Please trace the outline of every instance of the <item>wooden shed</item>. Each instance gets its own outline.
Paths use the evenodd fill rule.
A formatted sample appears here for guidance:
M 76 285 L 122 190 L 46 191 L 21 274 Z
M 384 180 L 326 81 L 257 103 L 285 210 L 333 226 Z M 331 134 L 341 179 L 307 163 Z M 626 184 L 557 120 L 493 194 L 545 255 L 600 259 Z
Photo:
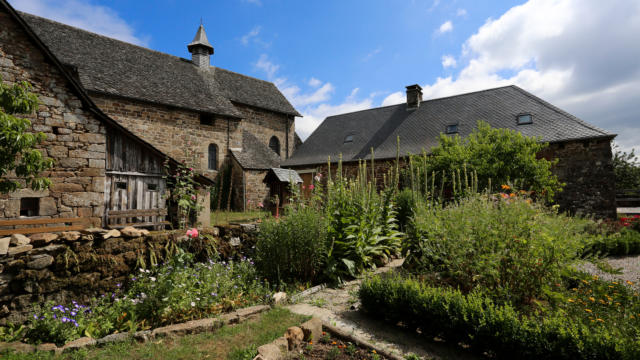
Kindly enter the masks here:
M 163 166 L 164 159 L 159 154 L 148 151 L 139 141 L 135 141 L 132 137 L 112 128 L 107 131 L 107 150 L 105 180 L 105 201 L 104 222 L 107 227 L 120 228 L 128 225 L 158 228 L 165 224 L 166 211 L 166 193 L 167 189 Z
M 270 168 L 268 171 L 263 182 L 269 186 L 269 197 L 274 200 L 277 196 L 279 208 L 287 204 L 291 195 L 291 186 L 299 186 L 303 181 L 295 170 L 279 168 Z M 273 205 L 274 209 L 275 205 Z

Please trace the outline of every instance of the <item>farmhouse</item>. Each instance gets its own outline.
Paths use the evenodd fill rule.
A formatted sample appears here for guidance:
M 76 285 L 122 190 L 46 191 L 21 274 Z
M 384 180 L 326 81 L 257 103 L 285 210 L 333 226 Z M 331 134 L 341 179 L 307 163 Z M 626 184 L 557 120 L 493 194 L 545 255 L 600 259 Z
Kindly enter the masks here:
M 400 155 L 418 154 L 435 146 L 441 133 L 464 136 L 469 135 L 481 119 L 487 122 L 493 127 L 513 129 L 527 136 L 536 136 L 551 145 L 540 156 L 559 159 L 554 171 L 561 181 L 566 183 L 564 190 L 555 197 L 557 202 L 564 210 L 594 214 L 600 217 L 615 217 L 615 187 L 612 163 L 611 142 L 615 135 L 593 126 L 516 86 L 508 86 L 431 100 L 423 101 L 421 86 L 413 85 L 406 88 L 407 103 L 360 111 L 328 117 L 296 151 L 292 157 L 284 162 L 284 166 L 298 170 L 306 184 L 310 183 L 314 172 L 326 172 L 327 158 L 336 162 L 341 155 L 345 171 L 355 171 L 359 159 L 370 159 L 373 147 L 376 166 L 384 170 L 396 156 L 398 136 L 400 140 Z
M 33 130 L 47 133 L 47 141 L 42 145 L 45 155 L 55 160 L 55 168 L 48 175 L 54 183 L 50 190 L 42 192 L 23 190 L 0 199 L 0 217 L 15 218 L 20 216 L 75 217 L 90 218 L 95 225 L 106 225 L 109 212 L 165 208 L 165 186 L 163 162 L 168 159 L 173 166 L 182 162 L 194 168 L 204 189 L 212 185 L 222 170 L 227 169 L 233 185 L 233 207 L 242 208 L 250 199 L 253 204 L 265 201 L 269 195 L 269 188 L 263 181 L 269 169 L 276 168 L 292 154 L 296 141 L 293 117 L 300 115 L 272 83 L 249 77 L 210 65 L 214 49 L 208 41 L 203 25 L 199 25 L 194 40 L 185 44 L 192 55 L 192 59 L 184 59 L 92 33 L 29 14 L 17 12 L 3 0 L 0 7 L 0 74 L 5 82 L 29 81 L 42 103 L 37 113 L 32 116 Z M 209 210 L 209 194 L 203 190 L 200 201 Z M 201 216 L 205 226 L 209 216 Z

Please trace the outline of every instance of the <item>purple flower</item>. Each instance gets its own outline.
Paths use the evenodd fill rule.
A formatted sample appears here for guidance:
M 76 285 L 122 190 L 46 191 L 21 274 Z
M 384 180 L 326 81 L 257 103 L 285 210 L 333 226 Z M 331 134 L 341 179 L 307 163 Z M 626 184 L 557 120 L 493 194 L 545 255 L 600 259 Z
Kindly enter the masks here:
M 57 318 L 56 314 L 53 314 L 53 319 L 57 319 Z
M 116 286 L 116 287 L 120 288 L 121 287 L 121 283 L 117 283 Z
M 72 315 L 70 316 L 76 316 L 77 314 L 77 312 L 76 311 L 72 311 L 70 314 Z

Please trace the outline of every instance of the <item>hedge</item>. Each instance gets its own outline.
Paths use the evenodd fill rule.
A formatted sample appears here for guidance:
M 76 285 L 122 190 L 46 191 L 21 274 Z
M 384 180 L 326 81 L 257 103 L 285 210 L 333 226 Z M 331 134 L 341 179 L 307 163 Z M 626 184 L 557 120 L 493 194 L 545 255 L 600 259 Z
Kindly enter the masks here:
M 372 277 L 363 281 L 359 291 L 359 297 L 364 311 L 377 315 L 384 314 L 385 318 L 393 324 L 400 322 L 411 329 L 419 328 L 425 334 L 442 337 L 449 342 L 455 344 L 460 342 L 471 346 L 472 351 L 479 353 L 487 352 L 498 358 L 513 358 L 515 353 L 522 359 L 640 359 L 640 340 L 621 337 L 605 326 L 589 326 L 577 321 L 573 321 L 564 314 L 557 312 L 547 314 L 543 317 L 529 318 L 521 315 L 512 306 L 495 304 L 491 299 L 477 292 L 464 295 L 458 290 L 430 286 L 410 277 L 395 274 Z

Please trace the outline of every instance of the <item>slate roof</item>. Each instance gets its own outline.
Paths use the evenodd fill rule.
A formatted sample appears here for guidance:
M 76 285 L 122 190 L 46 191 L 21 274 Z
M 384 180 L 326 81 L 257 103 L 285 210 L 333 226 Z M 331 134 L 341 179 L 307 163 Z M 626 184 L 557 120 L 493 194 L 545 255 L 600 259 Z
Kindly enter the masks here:
M 271 168 L 269 173 L 273 173 L 280 182 L 285 182 L 289 183 L 291 182 L 298 183 L 302 183 L 303 181 L 299 174 L 294 170 L 279 168 Z M 268 174 L 267 176 L 265 179 L 268 179 Z
M 3 6 L 10 15 L 22 28 L 27 34 L 34 44 L 42 53 L 46 60 L 52 63 L 53 65 L 69 83 L 71 91 L 75 93 L 83 104 L 87 111 L 92 114 L 100 121 L 114 129 L 120 131 L 125 136 L 136 142 L 149 152 L 161 158 L 168 158 L 171 166 L 177 167 L 180 163 L 162 152 L 149 143 L 137 136 L 104 113 L 92 100 L 82 85 L 70 70 L 50 49 L 33 29 L 30 24 L 22 17 L 26 14 L 17 11 L 5 0 L 0 0 L 0 6 Z M 213 181 L 199 173 L 196 178 L 197 181 L 204 184 L 213 185 Z
M 272 150 L 264 144 L 259 141 L 254 135 L 247 131 L 243 131 L 243 147 L 241 151 L 232 149 L 231 152 L 234 157 L 243 169 L 264 170 L 280 166 L 281 160 L 279 156 Z
M 416 110 L 407 110 L 406 103 L 327 117 L 322 123 L 282 166 L 294 166 L 326 163 L 329 155 L 333 163 L 341 153 L 344 161 L 353 161 L 370 158 L 371 147 L 377 159 L 396 158 L 397 137 L 400 136 L 400 155 L 404 157 L 407 153 L 418 154 L 424 150 L 428 151 L 437 144 L 439 134 L 445 132 L 447 125 L 457 124 L 460 137 L 464 137 L 470 134 L 480 119 L 488 122 L 492 127 L 514 129 L 527 136 L 536 136 L 547 142 L 558 142 L 571 140 L 616 136 L 587 123 L 516 86 L 511 85 L 503 87 L 425 101 Z M 533 124 L 517 125 L 517 116 L 526 113 L 533 115 Z M 353 135 L 353 141 L 349 143 L 343 142 L 347 135 Z
M 265 108 L 274 111 L 296 116 L 300 115 L 273 84 L 269 82 L 241 75 L 216 67 L 201 70 L 189 60 L 156 51 L 93 33 L 26 13 L 19 13 L 60 61 L 76 68 L 81 82 L 87 90 L 198 111 L 233 117 L 241 117 L 240 112 L 233 106 L 232 101 Z

